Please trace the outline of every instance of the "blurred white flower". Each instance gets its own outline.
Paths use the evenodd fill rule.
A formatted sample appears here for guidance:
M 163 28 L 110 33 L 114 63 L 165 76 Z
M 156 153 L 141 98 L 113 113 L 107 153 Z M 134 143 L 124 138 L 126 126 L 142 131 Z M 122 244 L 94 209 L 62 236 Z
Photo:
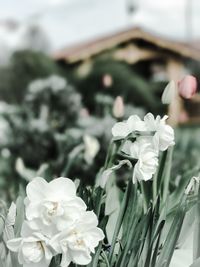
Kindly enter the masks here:
M 49 240 L 43 234 L 39 232 L 35 232 L 31 229 L 26 221 L 25 221 L 22 226 L 21 237 L 19 238 L 12 239 L 7 242 L 7 246 L 10 250 L 14 252 L 18 252 L 18 260 L 20 264 L 23 264 L 23 267 L 48 267 L 50 262 L 53 255 L 48 245 Z
M 155 148 L 161 151 L 167 150 L 169 146 L 173 146 L 175 144 L 174 139 L 174 131 L 172 127 L 166 124 L 166 119 L 167 121 L 168 116 L 164 116 L 162 119 L 160 116 L 156 116 L 156 118 L 154 118 L 153 114 L 149 113 L 144 117 L 144 121 L 146 126 L 147 131 L 151 131 L 156 133 L 154 134 L 153 138 L 153 142 L 155 146 Z
M 93 160 L 97 154 L 100 148 L 100 147 L 99 143 L 97 139 L 89 135 L 84 135 L 83 139 L 84 141 L 85 146 L 85 150 L 84 157 L 88 164 L 91 164 Z
M 112 133 L 113 137 L 121 138 L 125 138 L 126 137 L 131 133 L 135 131 L 145 131 L 146 129 L 144 122 L 136 115 L 133 115 L 129 117 L 127 121 L 121 122 L 116 123 L 113 127 L 112 129 Z
M 62 90 L 66 87 L 67 83 L 65 79 L 64 78 L 57 75 L 54 75 L 50 76 L 50 77 L 46 79 L 46 84 L 47 88 L 48 86 L 52 88 L 54 92 L 61 90 Z
M 5 146 L 10 142 L 11 134 L 11 128 L 9 122 L 2 116 L 0 116 L 0 144 L 1 146 Z
M 91 253 L 95 253 L 95 248 L 98 244 L 104 237 L 103 231 L 97 227 L 98 223 L 97 216 L 91 211 L 83 212 L 81 217 L 72 227 L 68 228 L 57 235 L 51 240 L 51 245 L 57 253 L 62 253 L 62 258 L 61 267 L 65 267 L 69 266 L 70 262 L 73 262 L 77 264 L 84 265 L 89 264 L 91 260 Z
M 76 196 L 76 188 L 74 183 L 70 179 L 66 178 L 59 178 L 55 179 L 49 183 L 42 178 L 37 177 L 27 185 L 26 191 L 27 193 L 27 197 L 25 200 L 26 212 L 26 216 L 28 220 L 38 219 L 41 220 L 43 224 L 47 226 L 56 225 L 57 228 L 62 230 L 63 228 L 67 227 L 73 223 L 80 215 L 80 211 L 85 211 L 87 207 L 86 206 L 82 199 Z
M 41 79 L 37 79 L 31 82 L 29 85 L 28 89 L 31 94 L 36 94 L 47 88 L 51 88 L 52 90 L 52 91 L 56 92 L 65 88 L 67 84 L 66 80 L 62 77 L 57 75 L 52 75 L 46 78 Z
M 163 104 L 169 104 L 173 102 L 173 100 L 175 100 L 177 93 L 177 89 L 178 91 L 175 81 L 173 81 L 173 80 L 169 82 L 165 88 L 163 92 L 161 100 Z
M 142 180 L 146 181 L 151 179 L 153 175 L 156 171 L 158 164 L 158 154 L 156 150 L 155 150 L 153 146 L 150 138 L 142 137 L 140 137 L 131 145 L 130 150 L 130 154 L 132 158 L 138 159 L 138 160 L 134 167 L 133 175 L 132 179 L 134 184 L 136 181 L 140 181 Z

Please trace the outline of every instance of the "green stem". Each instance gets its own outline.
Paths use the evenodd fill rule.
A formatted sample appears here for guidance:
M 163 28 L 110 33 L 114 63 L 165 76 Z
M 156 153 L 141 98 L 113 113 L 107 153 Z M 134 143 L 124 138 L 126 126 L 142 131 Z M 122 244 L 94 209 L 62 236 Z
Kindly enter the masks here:
M 131 188 L 132 180 L 129 180 L 129 183 L 126 189 L 122 202 L 119 213 L 117 220 L 117 221 L 114 232 L 111 244 L 111 248 L 110 252 L 109 259 L 110 264 L 112 264 L 112 260 L 116 243 L 117 239 L 122 223 L 126 208 L 128 200 L 129 193 Z
M 106 264 L 107 267 L 111 267 L 110 266 L 106 253 L 105 254 L 104 250 L 102 250 L 102 253 L 104 257 Z
M 113 159 L 116 152 L 117 146 L 116 148 L 116 144 L 112 141 L 111 142 L 109 145 L 109 147 L 105 162 L 100 175 L 108 168 L 112 165 Z M 96 213 L 97 217 L 99 217 L 101 208 L 102 200 L 104 194 L 104 190 L 102 189 L 99 194 L 98 197 L 99 199 L 98 204 L 96 208 Z
M 84 148 L 84 147 L 82 144 L 74 148 L 70 154 L 67 164 L 65 168 L 62 173 L 63 178 L 64 177 L 68 175 L 71 168 L 75 160 L 75 159 L 80 153 Z
M 156 203 L 157 195 L 157 180 L 158 174 L 157 176 L 158 172 L 157 171 L 153 178 L 153 203 Z
M 163 204 L 166 201 L 169 189 L 170 180 L 171 176 L 171 166 L 172 160 L 173 150 L 174 149 L 170 148 L 169 149 L 166 160 L 164 173 L 163 186 Z
M 149 201 L 148 200 L 148 196 L 146 188 L 146 184 L 145 183 L 147 182 L 142 181 L 140 182 L 141 188 L 141 189 L 144 201 L 143 202 L 144 213 L 146 213 L 148 209 Z

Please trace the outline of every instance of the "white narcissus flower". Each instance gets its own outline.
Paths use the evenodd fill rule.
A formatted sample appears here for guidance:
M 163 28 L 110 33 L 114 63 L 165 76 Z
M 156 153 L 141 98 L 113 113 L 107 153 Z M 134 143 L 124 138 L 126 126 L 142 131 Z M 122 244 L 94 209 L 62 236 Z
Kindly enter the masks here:
M 154 148 L 151 141 L 151 137 L 149 138 L 144 137 L 140 137 L 131 145 L 130 149 L 130 153 L 133 158 L 138 159 L 138 160 L 134 167 L 133 175 L 132 179 L 134 184 L 136 181 L 140 181 L 142 180 L 146 181 L 151 179 L 153 175 L 156 171 L 158 164 L 158 154 L 156 150 Z
M 12 239 L 7 242 L 7 246 L 10 250 L 14 252 L 18 252 L 18 259 L 19 263 L 23 265 L 23 267 L 48 267 L 53 255 L 48 245 L 49 241 L 47 237 L 45 237 L 42 233 L 38 232 L 34 232 L 29 226 L 27 221 L 26 220 L 23 224 L 20 238 L 16 238 Z
M 75 183 L 67 178 L 58 178 L 48 183 L 43 178 L 37 177 L 27 185 L 26 192 L 27 192 L 27 196 L 25 200 L 26 216 L 26 220 L 22 225 L 21 238 L 11 238 L 7 243 L 7 247 L 12 251 L 18 253 L 18 261 L 25 267 L 48 267 L 53 256 L 58 254 L 62 254 L 62 261 L 61 266 L 66 267 L 72 261 L 78 264 L 88 264 L 91 260 L 91 256 L 90 254 L 95 252 L 94 249 L 104 237 L 103 231 L 97 227 L 98 223 L 97 216 L 91 211 L 86 211 L 86 206 L 82 199 L 76 196 L 76 190 Z
M 112 129 L 112 133 L 113 137 L 121 138 L 125 138 L 126 137 L 131 133 L 135 131 L 145 131 L 146 129 L 144 122 L 136 115 L 133 115 L 129 117 L 127 121 L 123 122 L 119 122 L 114 125 Z
M 86 265 L 90 263 L 91 259 L 91 253 L 95 253 L 95 248 L 98 244 L 104 237 L 103 231 L 97 227 L 98 223 L 97 216 L 91 211 L 87 211 L 83 213 L 81 217 L 72 227 L 68 228 L 57 235 L 51 240 L 51 245 L 57 253 L 61 253 L 62 255 L 61 267 L 65 267 L 69 266 L 70 262 L 74 262 L 74 263 L 82 265 Z
M 41 177 L 37 177 L 27 185 L 26 192 L 27 192 L 27 196 L 25 200 L 26 216 L 28 220 L 39 219 L 44 225 L 49 226 L 55 225 L 59 231 L 66 227 L 70 226 L 74 221 L 78 219 L 80 215 L 80 211 L 85 211 L 87 207 L 86 206 L 82 199 L 76 196 L 76 188 L 74 183 L 70 179 L 66 178 L 58 178 L 53 180 L 49 183 L 42 178 Z
M 145 121 L 147 131 L 155 131 L 155 133 L 153 137 L 153 142 L 156 148 L 157 149 L 161 151 L 165 151 L 169 146 L 173 146 L 175 144 L 174 139 L 174 131 L 172 127 L 166 124 L 166 119 L 167 121 L 168 116 L 164 116 L 162 119 L 160 116 L 156 116 L 156 118 L 154 118 L 153 114 L 149 113 L 144 117 L 144 123 Z

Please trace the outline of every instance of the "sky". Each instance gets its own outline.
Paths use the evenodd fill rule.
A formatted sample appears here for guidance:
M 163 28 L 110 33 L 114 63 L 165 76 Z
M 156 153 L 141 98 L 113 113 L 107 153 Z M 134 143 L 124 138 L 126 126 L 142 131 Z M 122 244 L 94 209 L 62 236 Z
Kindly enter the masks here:
M 186 37 L 192 40 L 200 39 L 200 0 L 109 0 L 5 0 L 0 0 L 0 20 L 10 18 L 18 20 L 23 24 L 33 21 L 37 21 L 43 28 L 46 32 L 54 50 L 58 49 L 98 37 L 113 33 L 131 26 L 141 26 L 155 32 L 175 39 L 184 40 Z M 185 8 L 188 3 L 192 4 L 192 31 L 188 34 L 186 30 L 185 15 Z M 137 10 L 132 16 L 128 16 L 126 8 L 127 1 L 137 2 Z

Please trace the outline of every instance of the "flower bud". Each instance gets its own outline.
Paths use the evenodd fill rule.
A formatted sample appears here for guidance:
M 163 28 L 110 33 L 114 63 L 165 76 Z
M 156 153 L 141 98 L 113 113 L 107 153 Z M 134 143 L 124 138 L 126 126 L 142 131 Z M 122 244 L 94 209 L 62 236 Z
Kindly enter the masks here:
M 112 76 L 109 74 L 105 74 L 102 78 L 102 82 L 105 87 L 107 87 L 107 88 L 112 86 L 113 82 Z
M 163 92 L 161 100 L 163 104 L 170 104 L 175 98 L 177 93 L 175 92 L 177 92 L 177 88 L 176 84 L 173 80 L 169 82 L 165 88 Z
M 124 105 L 123 98 L 121 96 L 117 96 L 114 102 L 113 109 L 113 113 L 114 117 L 118 118 L 122 118 L 124 115 Z
M 183 79 L 178 82 L 178 91 L 180 96 L 186 99 L 188 99 L 192 98 L 192 96 L 196 93 L 197 89 L 197 81 L 195 77 L 191 75 L 186 75 Z

